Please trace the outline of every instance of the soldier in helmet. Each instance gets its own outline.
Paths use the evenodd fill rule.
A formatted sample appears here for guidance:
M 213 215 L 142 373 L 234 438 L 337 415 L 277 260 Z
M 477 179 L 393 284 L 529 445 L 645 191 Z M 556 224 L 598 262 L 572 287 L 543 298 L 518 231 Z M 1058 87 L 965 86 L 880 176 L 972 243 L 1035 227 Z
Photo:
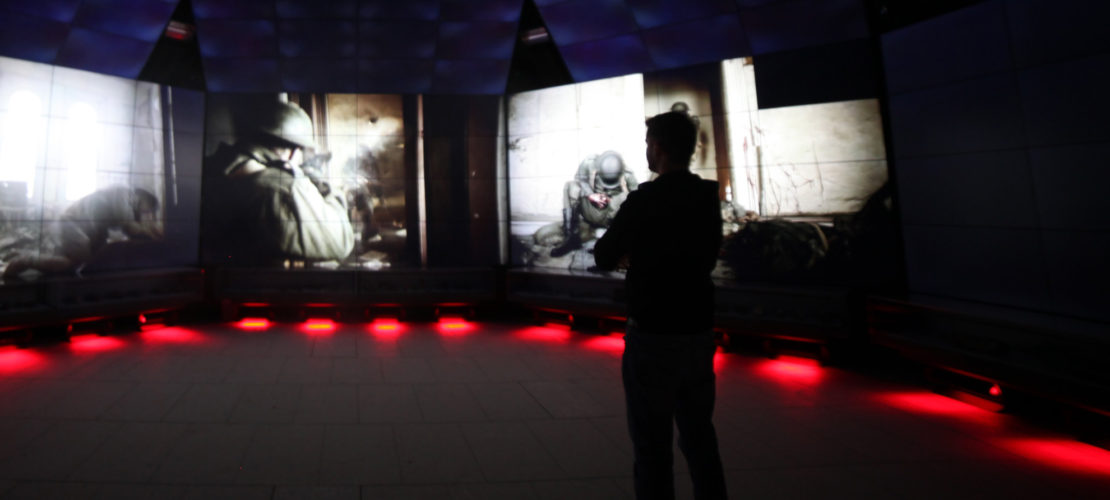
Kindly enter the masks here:
M 227 264 L 252 265 L 312 261 L 341 260 L 348 256 L 354 245 L 353 231 L 348 220 L 345 198 L 317 176 L 308 174 L 302 168 L 305 150 L 314 147 L 312 123 L 306 112 L 293 103 L 273 102 L 245 118 L 250 123 L 236 128 L 242 131 L 234 146 L 223 143 L 205 162 L 206 235 L 211 258 Z
M 599 155 L 589 157 L 581 162 L 574 179 L 566 183 L 564 189 L 563 230 L 565 238 L 563 243 L 551 251 L 551 257 L 559 257 L 581 247 L 582 243 L 579 224 L 582 218 L 593 227 L 608 227 L 627 195 L 637 187 L 638 183 L 633 173 L 627 169 L 621 156 L 616 151 L 607 151 Z

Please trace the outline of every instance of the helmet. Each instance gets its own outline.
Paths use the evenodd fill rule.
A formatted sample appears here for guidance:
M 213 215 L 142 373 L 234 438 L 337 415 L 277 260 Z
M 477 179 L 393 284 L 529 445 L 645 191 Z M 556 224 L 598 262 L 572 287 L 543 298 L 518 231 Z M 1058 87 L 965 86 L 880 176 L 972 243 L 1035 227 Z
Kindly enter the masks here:
M 257 114 L 258 122 L 254 130 L 265 136 L 271 137 L 299 148 L 314 148 L 315 144 L 313 140 L 313 125 L 307 113 L 297 105 L 289 103 L 278 103 L 274 106 Z
M 596 161 L 597 169 L 597 177 L 600 179 L 603 186 L 608 189 L 613 189 L 620 186 L 620 180 L 624 170 L 623 161 L 618 152 L 612 151 L 607 151 L 599 155 Z

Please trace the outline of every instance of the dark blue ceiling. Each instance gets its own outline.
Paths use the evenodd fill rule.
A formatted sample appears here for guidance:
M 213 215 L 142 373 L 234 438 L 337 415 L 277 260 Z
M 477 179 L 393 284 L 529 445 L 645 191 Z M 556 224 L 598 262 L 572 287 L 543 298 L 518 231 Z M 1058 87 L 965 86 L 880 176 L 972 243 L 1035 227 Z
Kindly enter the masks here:
M 498 94 L 505 90 L 519 26 L 523 0 L 191 0 L 207 89 L 222 92 L 284 91 L 325 92 Z M 735 57 L 759 55 L 868 37 L 864 0 L 534 0 L 575 82 L 683 66 Z M 136 79 L 178 5 L 178 0 L 4 0 L 0 6 L 0 55 L 49 63 Z

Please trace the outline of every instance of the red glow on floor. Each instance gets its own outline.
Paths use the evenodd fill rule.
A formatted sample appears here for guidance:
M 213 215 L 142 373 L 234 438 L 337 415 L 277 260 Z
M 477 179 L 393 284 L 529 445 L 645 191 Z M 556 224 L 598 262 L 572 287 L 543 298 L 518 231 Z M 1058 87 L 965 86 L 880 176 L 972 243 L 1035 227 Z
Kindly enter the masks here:
M 169 327 L 161 326 L 156 328 L 144 329 L 141 334 L 141 337 L 144 342 L 157 343 L 174 343 L 178 344 L 189 343 L 202 343 L 205 339 L 203 335 L 197 331 L 179 327 Z
M 474 325 L 461 318 L 444 317 L 439 319 L 437 325 L 437 329 L 442 333 L 452 335 L 462 334 L 473 330 Z
M 998 440 L 998 444 L 1004 448 L 1016 454 L 1051 467 L 1077 473 L 1110 476 L 1110 451 L 1078 441 L 1060 438 L 1013 438 Z
M 379 318 L 370 323 L 370 331 L 379 339 L 386 339 L 395 338 L 399 336 L 403 328 L 397 319 L 389 318 Z
M 624 352 L 624 333 L 614 333 L 606 336 L 599 336 L 593 337 L 585 341 L 584 345 L 588 348 L 594 350 L 619 354 Z
M 255 331 L 268 329 L 270 326 L 270 320 L 263 318 L 243 318 L 234 325 L 241 330 Z
M 0 347 L 0 374 L 16 374 L 28 372 L 36 369 L 44 364 L 44 358 L 38 353 L 24 349 L 20 349 L 13 346 Z
M 887 405 L 913 413 L 954 419 L 968 423 L 989 427 L 1000 427 L 1003 423 L 1002 415 L 978 407 L 937 393 L 922 391 L 917 392 L 895 393 L 884 393 L 876 396 L 879 401 Z
M 714 353 L 713 361 L 714 373 L 720 373 L 722 369 L 726 366 L 727 360 L 725 353 L 719 350 Z
M 514 337 L 521 340 L 534 342 L 537 341 L 546 342 L 567 343 L 571 338 L 572 334 L 569 327 L 565 325 L 546 325 L 542 326 L 533 326 L 520 329 L 513 332 Z
M 94 334 L 75 336 L 70 338 L 70 348 L 77 353 L 90 353 L 107 351 L 117 349 L 124 346 L 124 342 L 116 338 L 101 336 Z
M 806 358 L 790 356 L 782 356 L 777 359 L 763 361 L 757 364 L 756 371 L 769 379 L 781 382 L 798 382 L 812 384 L 820 381 L 824 373 L 817 360 Z
M 302 331 L 307 333 L 318 334 L 328 333 L 332 332 L 336 329 L 336 325 L 334 321 L 329 319 L 307 319 L 302 326 Z

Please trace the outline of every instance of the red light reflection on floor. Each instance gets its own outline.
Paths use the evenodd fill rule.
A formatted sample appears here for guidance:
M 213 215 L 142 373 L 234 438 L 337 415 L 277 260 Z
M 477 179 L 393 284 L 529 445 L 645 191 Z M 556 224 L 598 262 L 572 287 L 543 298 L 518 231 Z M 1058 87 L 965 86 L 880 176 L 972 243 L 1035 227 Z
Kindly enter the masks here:
M 1010 438 L 997 440 L 997 444 L 1010 451 L 1026 458 L 1054 468 L 1076 473 L 1110 476 L 1110 451 L 1091 445 L 1074 440 L 1059 438 Z
M 585 341 L 584 344 L 587 348 L 594 350 L 619 354 L 623 353 L 625 344 L 624 339 L 624 333 L 613 333 L 606 336 L 595 336 Z
M 116 338 L 100 336 L 95 334 L 82 335 L 71 337 L 69 341 L 71 350 L 77 353 L 91 353 L 107 351 L 117 349 L 124 346 L 124 342 Z
M 263 318 L 244 318 L 234 324 L 239 330 L 255 331 L 264 330 L 270 328 L 270 320 Z
M 157 343 L 175 343 L 179 344 L 188 343 L 203 343 L 206 339 L 201 333 L 197 331 L 179 327 L 159 327 L 150 329 L 144 328 L 140 336 L 144 342 Z
M 879 401 L 885 404 L 908 412 L 956 419 L 965 422 L 996 428 L 1002 426 L 1003 420 L 1001 415 L 937 393 L 922 391 L 910 392 L 885 393 L 875 396 Z
M 302 331 L 312 334 L 324 334 L 333 332 L 336 328 L 336 325 L 334 321 L 329 319 L 307 319 L 302 325 Z
M 0 374 L 17 374 L 32 371 L 42 366 L 45 361 L 42 355 L 36 352 L 17 348 L 13 346 L 0 347 Z
M 398 337 L 401 334 L 403 327 L 396 318 L 379 318 L 370 323 L 370 329 L 376 338 L 383 339 L 389 339 Z
M 755 368 L 758 373 L 772 380 L 780 382 L 797 382 L 813 384 L 819 382 L 822 378 L 824 373 L 817 360 L 806 358 L 790 356 L 782 356 L 777 359 L 763 361 L 757 364 Z
M 720 373 L 722 369 L 727 365 L 727 359 L 725 353 L 719 350 L 714 353 L 713 360 L 714 373 Z
M 561 343 L 567 343 L 571 338 L 572 334 L 569 326 L 563 325 L 546 325 L 542 326 L 531 326 L 520 329 L 513 332 L 514 337 L 521 340 L 536 342 L 534 341 Z
M 460 335 L 468 332 L 474 329 L 474 325 L 461 318 L 445 317 L 438 319 L 437 328 L 441 333 L 449 335 Z

